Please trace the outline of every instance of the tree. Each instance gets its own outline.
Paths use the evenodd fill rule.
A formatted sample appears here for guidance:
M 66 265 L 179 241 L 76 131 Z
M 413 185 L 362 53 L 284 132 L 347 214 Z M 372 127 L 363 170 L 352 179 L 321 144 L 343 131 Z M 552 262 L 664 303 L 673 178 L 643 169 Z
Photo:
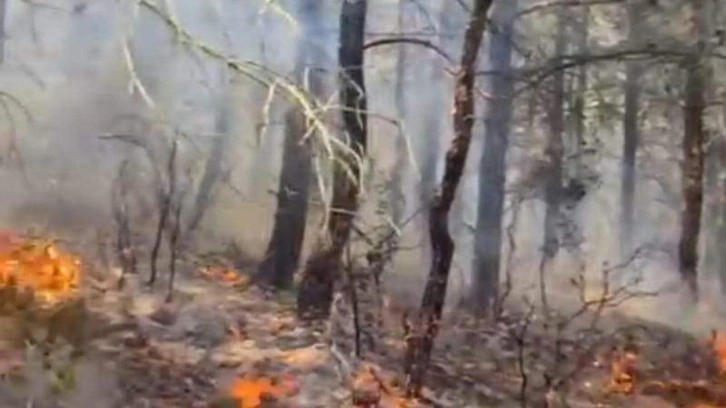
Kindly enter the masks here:
M 404 365 L 406 376 L 406 394 L 411 397 L 418 396 L 422 388 L 443 310 L 451 264 L 455 246 L 449 230 L 448 218 L 463 172 L 472 136 L 472 128 L 474 121 L 475 104 L 473 91 L 476 73 L 476 64 L 487 20 L 487 14 L 493 0 L 475 0 L 465 32 L 460 63 L 455 82 L 453 121 L 454 136 L 446 156 L 444 172 L 438 190 L 433 199 L 429 215 L 429 230 L 432 255 L 432 262 L 417 318 L 413 328 L 409 326 Z
M 709 38 L 705 0 L 694 0 L 691 4 L 693 16 L 691 30 L 697 41 L 696 47 L 691 55 L 687 57 L 685 62 L 686 80 L 684 94 L 684 134 L 682 144 L 683 163 L 682 168 L 682 190 L 684 206 L 681 215 L 681 233 L 679 243 L 679 271 L 693 301 L 697 301 L 699 296 L 697 279 L 698 257 L 698 243 L 700 234 L 703 199 L 703 186 L 706 134 L 704 128 L 705 93 L 707 80 L 709 74 L 708 61 L 705 57 Z
M 540 275 L 540 295 L 543 305 L 547 308 L 547 299 L 545 277 L 547 269 L 559 250 L 558 226 L 560 221 L 560 205 L 562 189 L 562 158 L 564 149 L 562 137 L 564 130 L 565 70 L 559 69 L 552 75 L 551 88 L 551 99 L 549 103 L 548 120 L 550 125 L 545 153 L 547 169 L 545 180 L 545 201 L 546 209 L 544 221 L 543 253 L 539 269 Z M 566 33 L 567 29 L 565 8 L 559 8 L 557 20 L 557 30 L 555 40 L 555 56 L 565 55 L 567 44 Z
M 304 114 L 298 109 L 292 108 L 285 114 L 285 124 L 282 165 L 279 181 L 277 206 L 272 233 L 264 258 L 256 274 L 256 279 L 261 283 L 280 289 L 289 288 L 293 282 L 294 273 L 297 268 L 304 240 L 311 173 L 311 156 L 305 136 L 310 130 Z M 296 78 L 299 83 L 309 83 L 309 91 L 313 97 L 321 98 L 323 93 L 323 75 L 317 66 L 325 58 L 319 42 L 322 34 L 323 0 L 303 0 L 298 3 L 298 18 L 302 26 L 302 32 L 299 38 L 295 68 Z M 310 72 L 306 80 L 305 76 L 306 71 Z M 315 68 L 307 70 L 311 65 Z
M 348 242 L 358 204 L 359 187 L 362 161 L 365 155 L 367 142 L 367 100 L 364 76 L 364 47 L 366 16 L 368 5 L 368 0 L 343 0 L 340 14 L 340 39 L 338 59 L 340 67 L 339 82 L 345 143 L 349 150 L 340 150 L 334 167 L 332 207 L 327 222 L 327 235 L 307 262 L 303 272 L 297 300 L 297 310 L 300 317 L 318 319 L 328 317 L 332 302 L 334 285 L 341 267 L 341 257 L 344 249 Z
M 638 61 L 626 61 L 625 98 L 625 110 L 623 118 L 623 149 L 621 177 L 621 252 L 625 258 L 632 249 L 632 244 L 634 228 L 634 213 L 636 164 L 636 157 L 640 132 L 638 120 L 640 106 L 642 63 Z M 642 13 L 641 5 L 637 3 L 628 4 L 628 20 L 629 24 L 628 39 L 633 45 L 639 38 Z
M 474 242 L 473 280 L 470 295 L 470 305 L 476 307 L 478 311 L 485 312 L 489 311 L 497 297 L 498 289 L 501 253 L 502 225 L 506 177 L 506 155 L 508 143 L 510 122 L 512 113 L 513 83 L 511 72 L 512 68 L 513 27 L 518 5 L 518 0 L 512 0 L 496 4 L 492 13 L 492 20 L 498 24 L 498 30 L 491 35 L 489 52 L 490 68 L 498 74 L 490 80 L 490 89 L 494 99 L 490 103 L 485 124 L 485 140 L 479 166 L 478 209 Z

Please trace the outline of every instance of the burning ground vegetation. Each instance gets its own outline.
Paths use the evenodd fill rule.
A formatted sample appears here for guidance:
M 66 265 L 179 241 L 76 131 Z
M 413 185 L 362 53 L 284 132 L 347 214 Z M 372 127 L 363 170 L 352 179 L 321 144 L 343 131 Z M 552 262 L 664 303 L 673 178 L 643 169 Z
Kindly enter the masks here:
M 455 309 L 445 317 L 421 398 L 406 398 L 401 370 L 406 338 L 403 330 L 406 310 L 390 295 L 384 303 L 382 327 L 358 358 L 348 351 L 358 349 L 355 333 L 331 329 L 343 315 L 333 315 L 325 325 L 304 325 L 295 318 L 292 294 L 272 294 L 253 286 L 243 272 L 230 267 L 223 258 L 190 260 L 189 273 L 179 277 L 173 300 L 146 287 L 143 273 L 126 277 L 124 287 L 118 287 L 118 273 L 100 270 L 90 255 L 76 255 L 77 245 L 4 231 L 0 235 L 0 407 L 393 407 L 672 407 L 703 408 L 726 407 L 726 333 L 717 329 L 699 336 L 602 310 L 544 319 L 531 309 L 509 308 L 495 321 L 477 319 Z

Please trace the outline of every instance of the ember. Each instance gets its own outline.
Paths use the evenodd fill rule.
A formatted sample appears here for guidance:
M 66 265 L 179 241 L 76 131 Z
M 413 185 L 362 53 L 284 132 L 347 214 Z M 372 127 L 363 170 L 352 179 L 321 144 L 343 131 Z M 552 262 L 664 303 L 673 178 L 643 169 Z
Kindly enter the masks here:
M 214 281 L 218 281 L 230 284 L 240 284 L 245 282 L 245 277 L 243 276 L 237 271 L 231 268 L 225 266 L 215 265 L 213 266 L 205 266 L 199 269 L 201 275 L 209 279 Z
M 36 297 L 43 302 L 54 303 L 65 299 L 74 293 L 79 281 L 81 264 L 79 259 L 73 255 L 59 250 L 53 242 L 38 239 L 22 238 L 16 235 L 4 232 L 1 237 L 0 254 L 0 288 L 12 285 L 31 290 Z

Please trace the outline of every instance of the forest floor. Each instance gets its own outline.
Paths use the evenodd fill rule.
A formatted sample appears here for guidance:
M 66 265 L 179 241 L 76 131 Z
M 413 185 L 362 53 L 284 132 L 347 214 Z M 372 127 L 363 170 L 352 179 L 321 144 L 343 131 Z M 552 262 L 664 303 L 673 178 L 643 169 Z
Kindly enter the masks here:
M 572 330 L 557 330 L 532 313 L 509 309 L 497 323 L 479 320 L 458 311 L 445 318 L 421 402 L 403 399 L 401 375 L 404 338 L 396 329 L 377 341 L 378 349 L 359 362 L 331 345 L 328 328 L 300 324 L 294 316 L 294 299 L 291 294 L 272 295 L 248 284 L 248 280 L 231 269 L 217 266 L 202 268 L 179 279 L 172 302 L 165 299 L 165 278 L 157 283 L 157 291 L 150 291 L 139 276 L 129 276 L 123 289 L 117 289 L 117 274 L 96 274 L 82 278 L 79 289 L 44 318 L 21 307 L 8 307 L 21 297 L 0 290 L 0 407 L 335 407 L 358 406 L 404 407 L 427 406 L 450 407 L 726 407 L 726 377 L 722 376 L 721 359 L 726 360 L 726 337 L 716 332 L 713 338 L 700 339 L 661 325 L 614 314 L 598 318 L 598 329 L 590 325 L 592 313 L 578 317 L 587 322 Z M 394 307 L 386 311 L 390 321 L 401 321 Z M 79 339 L 80 327 L 86 336 Z

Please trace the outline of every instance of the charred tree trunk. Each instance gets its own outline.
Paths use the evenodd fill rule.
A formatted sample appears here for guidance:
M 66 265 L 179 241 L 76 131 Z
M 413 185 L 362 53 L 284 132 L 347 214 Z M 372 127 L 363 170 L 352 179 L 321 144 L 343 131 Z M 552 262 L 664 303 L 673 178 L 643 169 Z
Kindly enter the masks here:
M 638 120 L 640 104 L 642 68 L 642 64 L 637 61 L 628 61 L 626 67 L 625 98 L 625 110 L 623 120 L 623 136 L 624 134 L 621 181 L 621 254 L 624 258 L 629 256 L 629 252 L 633 250 L 632 246 L 633 242 L 634 207 L 635 197 L 636 157 L 639 140 L 639 125 Z M 641 13 L 639 4 L 632 4 L 628 6 L 629 22 L 629 40 L 633 43 L 638 40 L 638 28 Z
M 545 183 L 545 201 L 546 209 L 544 221 L 543 251 L 539 271 L 540 294 L 542 305 L 548 308 L 546 288 L 546 272 L 551 262 L 557 254 L 560 246 L 558 234 L 558 227 L 560 219 L 560 204 L 562 188 L 562 158 L 564 150 L 563 141 L 564 124 L 565 74 L 564 70 L 559 70 L 553 75 L 551 92 L 552 98 L 550 104 L 548 117 L 550 126 L 545 155 L 547 162 L 547 171 Z M 555 40 L 555 55 L 564 55 L 566 48 L 566 17 L 564 10 L 560 10 L 558 17 L 558 27 Z
M 704 128 L 705 94 L 708 71 L 708 63 L 704 56 L 708 32 L 704 7 L 704 0 L 694 0 L 692 4 L 693 14 L 693 29 L 698 39 L 697 48 L 686 62 L 686 73 L 684 117 L 684 135 L 682 145 L 683 157 L 682 182 L 684 206 L 681 217 L 681 233 L 679 245 L 679 271 L 682 279 L 688 289 L 693 301 L 697 301 L 699 297 L 697 273 L 698 263 L 698 245 L 701 227 L 701 219 L 703 200 L 703 183 L 706 136 Z
M 341 70 L 339 80 L 341 104 L 344 108 L 342 114 L 345 141 L 351 151 L 339 152 L 340 158 L 336 163 L 334 171 L 332 207 L 328 220 L 326 239 L 311 256 L 304 269 L 297 301 L 297 309 L 299 317 L 317 319 L 329 316 L 332 301 L 334 285 L 340 271 L 342 253 L 348 242 L 355 214 L 357 210 L 362 159 L 365 155 L 367 140 L 367 102 L 364 77 L 364 46 L 365 28 L 368 0 L 343 0 L 340 17 L 340 28 L 339 63 Z
M 302 249 L 305 233 L 311 171 L 311 157 L 309 147 L 304 139 L 308 132 L 306 119 L 300 110 L 293 108 L 286 113 L 282 165 L 279 182 L 277 208 L 271 237 L 263 260 L 256 275 L 257 282 L 279 289 L 289 288 L 293 283 L 294 272 L 297 268 Z M 309 76 L 305 78 L 306 67 L 322 63 L 323 55 L 321 45 L 312 40 L 320 40 L 322 31 L 316 22 L 322 22 L 323 3 L 319 0 L 301 0 L 299 4 L 300 20 L 304 26 L 301 39 L 297 48 L 296 75 L 299 83 L 308 83 L 311 96 L 322 97 L 323 89 L 323 77 L 318 65 L 309 70 Z
M 448 226 L 448 216 L 464 169 L 471 140 L 475 109 L 473 89 L 475 82 L 476 63 L 481 45 L 488 12 L 493 0 L 475 0 L 465 33 L 459 71 L 456 76 L 454 100 L 453 122 L 454 136 L 446 156 L 444 173 L 438 190 L 434 197 L 429 217 L 429 227 L 432 255 L 432 263 L 416 322 L 407 335 L 407 342 L 404 365 L 406 376 L 406 393 L 410 396 L 419 396 L 422 387 L 443 311 L 451 263 L 455 247 Z
M 506 157 L 509 135 L 509 128 L 512 112 L 513 82 L 511 78 L 512 42 L 513 26 L 518 4 L 518 0 L 511 0 L 495 6 L 492 19 L 499 25 L 499 30 L 491 35 L 489 53 L 491 70 L 498 74 L 490 80 L 490 88 L 494 98 L 490 104 L 485 124 L 485 141 L 479 169 L 479 191 L 478 210 L 474 243 L 473 283 L 471 289 L 469 304 L 480 312 L 485 313 L 490 311 L 498 296 L 502 233 L 502 219 L 504 206 L 506 175 Z

